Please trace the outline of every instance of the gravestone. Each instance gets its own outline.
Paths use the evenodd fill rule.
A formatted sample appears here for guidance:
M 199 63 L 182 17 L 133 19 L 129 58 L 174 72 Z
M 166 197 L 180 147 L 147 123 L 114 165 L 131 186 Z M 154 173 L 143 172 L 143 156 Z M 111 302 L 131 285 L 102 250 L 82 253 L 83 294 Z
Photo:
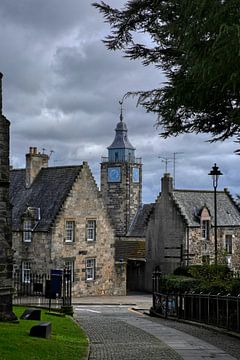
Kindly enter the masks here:
M 39 309 L 28 308 L 28 310 L 27 308 L 21 316 L 20 319 L 25 320 L 41 320 L 41 310 Z
M 37 337 L 45 338 L 49 338 L 51 334 L 51 322 L 45 322 L 41 323 L 32 327 L 30 330 L 30 336 Z

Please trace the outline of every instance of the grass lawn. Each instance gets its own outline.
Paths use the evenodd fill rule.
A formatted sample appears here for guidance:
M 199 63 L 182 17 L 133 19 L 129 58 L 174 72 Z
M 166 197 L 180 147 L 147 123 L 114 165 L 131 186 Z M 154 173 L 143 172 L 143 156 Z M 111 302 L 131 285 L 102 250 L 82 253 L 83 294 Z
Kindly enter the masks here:
M 19 324 L 8 323 L 0 322 L 0 360 L 43 360 L 47 359 L 56 360 L 79 360 L 84 359 L 87 353 L 88 343 L 87 339 L 84 333 L 72 319 L 68 317 L 62 317 L 46 314 L 47 310 L 43 309 L 41 311 L 41 321 L 50 321 L 52 324 L 52 330 L 51 337 L 48 339 L 33 337 L 29 337 L 30 328 L 40 321 L 26 320 L 20 320 Z M 17 316 L 19 318 L 25 309 L 24 307 L 14 307 L 14 312 Z

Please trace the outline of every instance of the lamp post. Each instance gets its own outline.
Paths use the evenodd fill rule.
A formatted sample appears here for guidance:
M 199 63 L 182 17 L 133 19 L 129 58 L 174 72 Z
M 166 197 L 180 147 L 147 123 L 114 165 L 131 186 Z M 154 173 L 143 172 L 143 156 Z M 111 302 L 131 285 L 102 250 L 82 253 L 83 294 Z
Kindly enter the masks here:
M 215 163 L 210 172 L 211 173 L 207 174 L 212 176 L 214 192 L 214 238 L 215 256 L 215 265 L 217 265 L 217 192 L 218 180 L 220 175 L 223 175 L 216 164 L 217 163 Z

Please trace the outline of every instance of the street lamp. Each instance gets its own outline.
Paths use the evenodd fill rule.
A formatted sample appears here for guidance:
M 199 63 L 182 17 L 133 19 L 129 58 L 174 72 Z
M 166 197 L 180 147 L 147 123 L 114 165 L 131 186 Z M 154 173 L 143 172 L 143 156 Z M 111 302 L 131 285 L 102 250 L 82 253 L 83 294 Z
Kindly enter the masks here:
M 212 176 L 214 192 L 214 236 L 215 254 L 215 265 L 217 265 L 217 194 L 216 192 L 218 184 L 218 180 L 220 175 L 223 175 L 216 164 L 216 162 L 212 168 L 212 169 L 208 175 L 210 175 Z

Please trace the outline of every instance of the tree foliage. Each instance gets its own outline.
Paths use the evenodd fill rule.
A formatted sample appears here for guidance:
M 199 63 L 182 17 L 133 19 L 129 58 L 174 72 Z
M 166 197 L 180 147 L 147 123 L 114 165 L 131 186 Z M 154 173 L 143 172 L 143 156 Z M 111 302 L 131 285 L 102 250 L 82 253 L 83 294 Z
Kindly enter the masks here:
M 191 132 L 202 133 L 210 133 L 213 140 L 223 140 L 236 135 L 240 141 L 240 11 L 239 0 L 128 0 L 122 9 L 114 9 L 104 2 L 93 4 L 103 15 L 111 27 L 111 31 L 104 41 L 109 50 L 123 50 L 127 58 L 134 59 L 140 59 L 145 66 L 152 64 L 165 73 L 167 81 L 159 88 L 138 92 L 138 103 L 142 104 L 148 111 L 156 113 L 158 117 L 157 124 L 163 129 L 162 136 L 167 137 Z M 145 36 L 146 40 L 140 41 Z

